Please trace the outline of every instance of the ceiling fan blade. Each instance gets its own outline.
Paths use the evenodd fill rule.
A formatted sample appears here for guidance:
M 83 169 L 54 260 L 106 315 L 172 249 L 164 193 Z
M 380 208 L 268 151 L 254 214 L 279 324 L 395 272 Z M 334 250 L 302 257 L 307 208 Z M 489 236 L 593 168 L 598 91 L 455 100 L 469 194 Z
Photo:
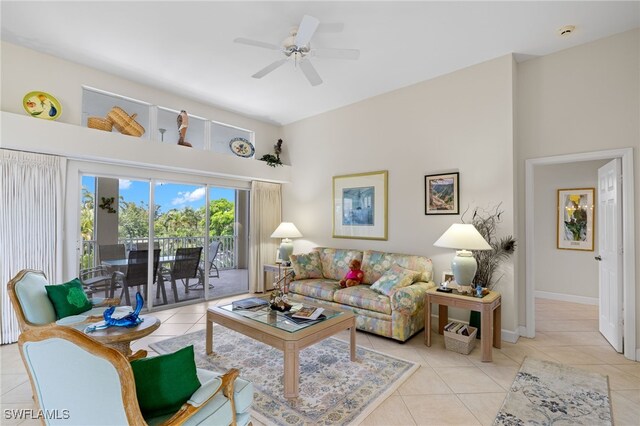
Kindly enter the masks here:
M 323 49 L 312 49 L 312 55 L 318 57 L 331 58 L 342 59 L 357 60 L 360 55 L 360 51 L 356 49 L 340 49 L 327 48 Z
M 321 78 L 312 64 L 307 58 L 299 63 L 300 68 L 303 72 L 305 76 L 312 86 L 317 86 L 323 82 Z
M 338 33 L 343 31 L 344 29 L 344 24 L 342 23 L 320 23 L 317 29 L 317 32 L 328 33 Z
M 263 77 L 269 73 L 273 71 L 284 64 L 287 60 L 287 58 L 285 58 L 274 62 L 259 71 L 253 75 L 251 76 L 254 78 L 258 79 Z
M 281 50 L 281 47 L 277 45 L 270 43 L 255 40 L 243 38 L 237 38 L 233 40 L 236 43 L 248 45 L 258 47 L 265 48 L 273 50 Z
M 308 15 L 304 15 L 300 25 L 298 29 L 297 34 L 295 40 L 295 45 L 300 47 L 305 46 L 309 43 L 318 26 L 320 22 L 318 19 Z

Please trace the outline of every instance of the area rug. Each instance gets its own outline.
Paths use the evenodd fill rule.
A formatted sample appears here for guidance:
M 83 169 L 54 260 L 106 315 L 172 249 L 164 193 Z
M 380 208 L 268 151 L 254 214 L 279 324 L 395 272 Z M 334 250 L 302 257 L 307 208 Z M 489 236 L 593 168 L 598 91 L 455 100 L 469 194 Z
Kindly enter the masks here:
M 609 394 L 608 377 L 603 375 L 556 363 L 527 357 L 516 377 L 495 420 L 493 425 L 612 425 L 612 414 Z
M 242 377 L 251 381 L 254 386 L 254 400 L 251 415 L 257 420 L 269 425 L 307 425 L 358 424 L 391 394 L 417 369 L 420 365 L 357 346 L 357 361 L 350 362 L 349 344 L 334 338 L 329 338 L 301 351 L 299 356 L 300 368 L 299 397 L 292 400 L 284 399 L 283 372 L 283 352 L 223 327 L 215 325 L 213 352 L 209 357 L 205 352 L 205 330 L 200 331 L 154 343 L 150 346 L 159 353 L 173 352 L 188 345 L 194 345 L 197 366 L 208 370 L 225 371 L 233 367 L 240 369 Z

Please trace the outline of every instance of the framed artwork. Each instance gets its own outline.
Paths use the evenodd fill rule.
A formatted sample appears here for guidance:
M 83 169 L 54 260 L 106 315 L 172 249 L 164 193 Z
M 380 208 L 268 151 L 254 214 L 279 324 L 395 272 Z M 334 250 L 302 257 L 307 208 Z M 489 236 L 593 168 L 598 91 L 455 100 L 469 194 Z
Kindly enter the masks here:
M 459 172 L 454 173 L 430 175 L 425 175 L 425 215 L 452 215 L 459 214 Z
M 592 251 L 594 250 L 595 188 L 578 188 L 576 189 L 557 189 L 557 249 Z
M 366 173 L 338 176 L 333 176 L 333 238 L 369 239 L 376 240 L 387 240 L 387 193 L 388 171 L 377 171 Z
M 446 282 L 445 288 L 448 284 L 449 285 L 455 281 L 452 271 L 443 271 L 442 274 L 442 279 L 441 284 L 445 284 Z

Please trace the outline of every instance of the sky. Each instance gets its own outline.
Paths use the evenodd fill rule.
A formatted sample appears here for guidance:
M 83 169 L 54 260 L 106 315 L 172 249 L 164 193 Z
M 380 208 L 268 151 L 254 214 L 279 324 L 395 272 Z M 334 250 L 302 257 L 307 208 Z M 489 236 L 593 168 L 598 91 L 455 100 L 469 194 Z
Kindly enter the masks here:
M 156 206 L 160 205 L 160 211 L 165 212 L 172 209 L 180 209 L 188 206 L 196 209 L 205 205 L 205 187 L 196 185 L 177 184 L 164 182 L 156 182 L 155 199 Z M 140 181 L 121 179 L 119 181 L 119 191 L 124 200 L 139 203 L 142 201 L 148 205 L 149 199 L 149 182 L 145 181 Z M 231 189 L 214 187 L 210 189 L 210 200 L 225 198 L 234 203 L 234 194 L 235 190 Z M 82 186 L 88 189 L 91 193 L 95 193 L 95 178 L 92 176 L 82 176 Z

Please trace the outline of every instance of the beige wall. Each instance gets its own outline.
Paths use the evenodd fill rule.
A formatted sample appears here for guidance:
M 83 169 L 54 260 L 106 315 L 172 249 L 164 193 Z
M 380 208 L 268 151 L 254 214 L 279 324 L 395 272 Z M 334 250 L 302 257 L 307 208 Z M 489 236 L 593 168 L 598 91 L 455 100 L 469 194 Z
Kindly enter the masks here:
M 433 247 L 433 243 L 452 223 L 460 221 L 460 216 L 424 216 L 424 175 L 459 170 L 461 210 L 476 206 L 486 207 L 502 202 L 505 210 L 501 233 L 513 233 L 513 60 L 509 55 L 285 126 L 283 136 L 289 145 L 292 168 L 292 183 L 283 186 L 283 220 L 294 222 L 305 237 L 295 241 L 295 252 L 304 252 L 317 245 L 419 254 L 433 257 L 436 276 L 449 267 L 454 251 Z M 332 239 L 332 176 L 372 171 L 389 170 L 388 205 L 388 241 Z M 508 264 L 500 289 L 503 293 L 503 329 L 514 331 L 517 327 L 512 265 Z
M 0 45 L 1 69 L 1 82 L 0 107 L 2 111 L 25 115 L 22 103 L 24 95 L 30 91 L 41 90 L 50 93 L 60 101 L 63 111 L 57 122 L 80 125 L 82 117 L 82 85 L 88 86 L 158 105 L 179 110 L 184 108 L 191 114 L 255 131 L 256 158 L 271 152 L 280 135 L 280 127 L 182 97 L 172 93 L 129 81 L 101 71 L 3 41 Z M 285 150 L 282 160 L 288 164 Z
M 578 302 L 585 298 L 598 298 L 598 265 L 594 258 L 594 251 L 557 250 L 557 190 L 569 188 L 597 188 L 597 169 L 607 163 L 608 159 L 566 164 L 540 166 L 536 168 L 534 183 L 534 191 L 535 207 L 533 212 L 536 234 L 534 249 L 535 264 L 533 266 L 536 279 L 534 286 L 536 291 L 578 297 L 573 298 Z M 596 251 L 597 249 L 597 223 L 594 235 Z
M 518 159 L 518 210 L 524 217 L 524 163 L 526 159 L 630 147 L 634 147 L 635 201 L 635 212 L 639 211 L 640 193 L 638 150 L 640 146 L 640 30 L 634 30 L 518 64 L 516 140 Z M 525 324 L 525 293 L 521 291 L 518 298 L 520 323 Z M 520 252 L 518 280 L 520 286 L 524 289 L 524 255 Z M 636 265 L 640 263 L 640 240 L 636 231 Z M 640 291 L 636 291 L 636 312 L 640 311 Z M 640 342 L 640 316 L 636 316 L 636 331 Z M 520 222 L 518 229 L 518 235 L 524 235 L 524 222 Z M 638 229 L 638 213 L 634 226 Z M 636 272 L 636 281 L 640 278 Z

